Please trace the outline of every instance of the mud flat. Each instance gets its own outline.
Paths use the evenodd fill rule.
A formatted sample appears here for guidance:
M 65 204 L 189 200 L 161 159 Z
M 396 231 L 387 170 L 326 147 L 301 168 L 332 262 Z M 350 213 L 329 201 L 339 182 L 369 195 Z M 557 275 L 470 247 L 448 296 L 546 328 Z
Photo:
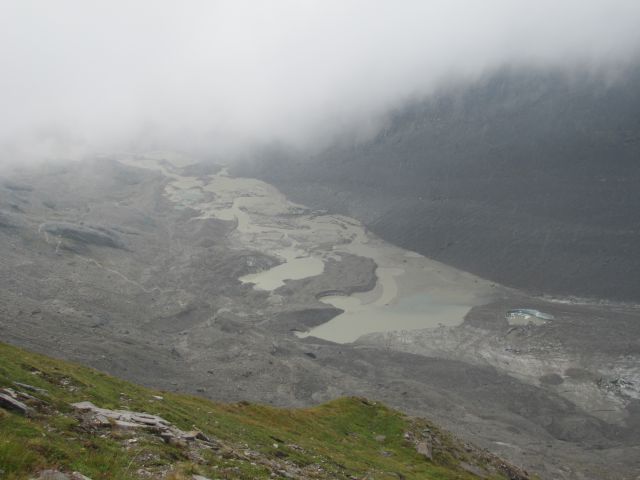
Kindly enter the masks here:
M 240 281 L 253 284 L 256 289 L 275 292 L 289 280 L 297 280 L 323 274 L 327 260 L 339 260 L 344 253 L 372 259 L 377 266 L 375 288 L 368 292 L 345 295 L 329 295 L 321 297 L 320 301 L 343 310 L 342 314 L 307 332 L 297 332 L 299 337 L 311 336 L 339 343 L 349 343 L 368 333 L 431 328 L 459 325 L 473 306 L 485 303 L 491 298 L 493 288 L 490 282 L 447 266 L 410 251 L 389 244 L 367 231 L 359 221 L 345 216 L 316 212 L 290 201 L 274 187 L 260 180 L 228 176 L 226 168 L 213 175 L 192 176 L 181 173 L 189 161 L 152 155 L 124 157 L 121 163 L 158 170 L 168 178 L 164 194 L 180 207 L 198 210 L 198 219 L 213 218 L 235 222 L 234 239 L 238 245 L 276 258 L 280 262 L 271 268 L 240 277 Z

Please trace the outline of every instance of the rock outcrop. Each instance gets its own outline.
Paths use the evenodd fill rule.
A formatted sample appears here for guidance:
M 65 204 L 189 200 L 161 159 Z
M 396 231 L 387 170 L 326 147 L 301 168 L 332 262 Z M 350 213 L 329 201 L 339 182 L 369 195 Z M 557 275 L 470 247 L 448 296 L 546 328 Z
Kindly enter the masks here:
M 181 445 L 198 440 L 213 445 L 210 439 L 201 432 L 197 431 L 183 431 L 176 427 L 166 420 L 159 416 L 141 412 L 136 412 L 124 410 L 112 410 L 98 407 L 89 401 L 85 401 L 72 404 L 73 407 L 84 414 L 84 422 L 94 427 L 108 427 L 125 430 L 145 429 L 157 434 L 167 443 L 172 444 Z
M 16 412 L 25 416 L 30 416 L 33 414 L 33 410 L 22 401 L 29 397 L 31 397 L 23 393 L 14 391 L 13 389 L 5 388 L 0 390 L 0 407 Z

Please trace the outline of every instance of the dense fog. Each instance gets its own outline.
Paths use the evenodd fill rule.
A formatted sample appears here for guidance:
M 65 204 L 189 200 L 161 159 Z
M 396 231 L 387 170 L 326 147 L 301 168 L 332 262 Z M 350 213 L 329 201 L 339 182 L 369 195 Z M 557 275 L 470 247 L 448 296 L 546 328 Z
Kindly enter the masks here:
M 365 136 L 376 129 L 378 114 L 412 96 L 427 94 L 441 83 L 457 79 L 470 80 L 504 64 L 581 68 L 611 81 L 636 57 L 640 40 L 640 3 L 633 0 L 567 1 L 513 1 L 509 0 L 467 1 L 281 1 L 277 2 L 217 1 L 67 1 L 48 2 L 18 0 L 4 2 L 0 23 L 0 58 L 3 66 L 0 78 L 0 141 L 3 162 L 13 159 L 78 156 L 96 150 L 151 148 L 174 148 L 225 155 L 254 143 L 276 140 L 306 146 L 330 139 L 335 133 L 350 130 Z

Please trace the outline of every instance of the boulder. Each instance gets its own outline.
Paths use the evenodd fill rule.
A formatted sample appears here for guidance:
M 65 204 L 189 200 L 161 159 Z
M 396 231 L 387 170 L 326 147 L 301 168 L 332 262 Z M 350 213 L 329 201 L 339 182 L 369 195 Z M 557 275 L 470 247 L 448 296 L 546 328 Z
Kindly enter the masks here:
M 12 396 L 8 393 L 6 391 L 0 392 L 0 407 L 1 407 L 7 410 L 10 410 L 23 415 L 28 416 L 32 414 L 32 409 L 22 402 Z
M 74 408 L 82 412 L 90 412 L 94 414 L 92 418 L 96 424 L 105 424 L 105 419 L 109 424 L 125 428 L 153 428 L 161 430 L 168 429 L 171 424 L 161 417 L 145 413 L 122 410 L 113 410 L 101 408 L 88 401 L 71 404 Z
M 416 445 L 416 451 L 420 454 L 424 456 L 429 460 L 433 460 L 433 454 L 431 442 L 427 440 L 419 441 Z
M 36 387 L 29 384 L 18 382 L 17 381 L 12 383 L 18 387 L 19 387 L 32 392 L 39 393 L 44 395 L 48 395 L 48 391 L 42 388 Z
M 174 426 L 169 422 L 161 417 L 143 412 L 138 412 L 123 410 L 112 410 L 98 407 L 87 401 L 71 404 L 75 409 L 83 413 L 85 422 L 96 427 L 109 427 L 117 429 L 130 430 L 145 429 L 158 435 L 167 443 L 178 446 L 186 446 L 188 442 L 192 442 L 201 441 L 215 448 L 216 444 L 200 431 L 196 430 L 185 432 Z

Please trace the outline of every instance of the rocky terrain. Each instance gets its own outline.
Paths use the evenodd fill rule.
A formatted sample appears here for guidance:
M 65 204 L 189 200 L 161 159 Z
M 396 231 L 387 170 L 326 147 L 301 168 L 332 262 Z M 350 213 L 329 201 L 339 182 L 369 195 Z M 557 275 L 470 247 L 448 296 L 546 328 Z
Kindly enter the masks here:
M 273 187 L 260 181 L 227 176 L 220 167 L 191 161 L 172 153 L 120 155 L 4 171 L 0 190 L 0 337 L 3 341 L 62 358 L 73 360 L 148 386 L 226 401 L 250 401 L 289 407 L 304 407 L 348 395 L 365 396 L 429 419 L 547 479 L 632 479 L 639 468 L 640 444 L 638 309 L 634 304 L 593 304 L 530 296 L 405 251 L 401 256 L 377 256 L 388 247 L 357 221 L 291 203 Z M 380 263 L 398 257 L 403 276 L 418 264 L 434 290 L 469 311 L 455 324 L 401 332 L 368 333 L 352 343 L 335 343 L 312 336 L 300 338 L 293 333 L 305 332 L 337 316 L 341 310 L 320 300 L 329 294 L 381 296 L 394 284 L 400 291 L 389 298 L 392 306 L 409 282 L 387 282 L 393 266 Z M 552 315 L 553 321 L 514 321 L 507 313 L 525 307 Z M 279 266 L 299 263 L 314 273 L 309 276 L 295 269 L 276 279 Z M 102 408 L 118 409 L 90 398 L 73 398 L 74 402 L 87 400 Z M 267 275 L 271 286 L 255 288 Z
M 7 479 L 68 480 L 161 478 L 171 480 L 248 479 L 268 478 L 287 479 L 434 478 L 468 480 L 476 478 L 527 480 L 530 475 L 499 458 L 468 443 L 464 443 L 424 420 L 409 417 L 363 398 L 344 398 L 311 409 L 287 410 L 248 404 L 220 404 L 198 398 L 145 389 L 95 371 L 0 344 L 0 433 L 0 476 Z M 116 409 L 96 406 L 92 401 L 109 406 L 116 405 Z

